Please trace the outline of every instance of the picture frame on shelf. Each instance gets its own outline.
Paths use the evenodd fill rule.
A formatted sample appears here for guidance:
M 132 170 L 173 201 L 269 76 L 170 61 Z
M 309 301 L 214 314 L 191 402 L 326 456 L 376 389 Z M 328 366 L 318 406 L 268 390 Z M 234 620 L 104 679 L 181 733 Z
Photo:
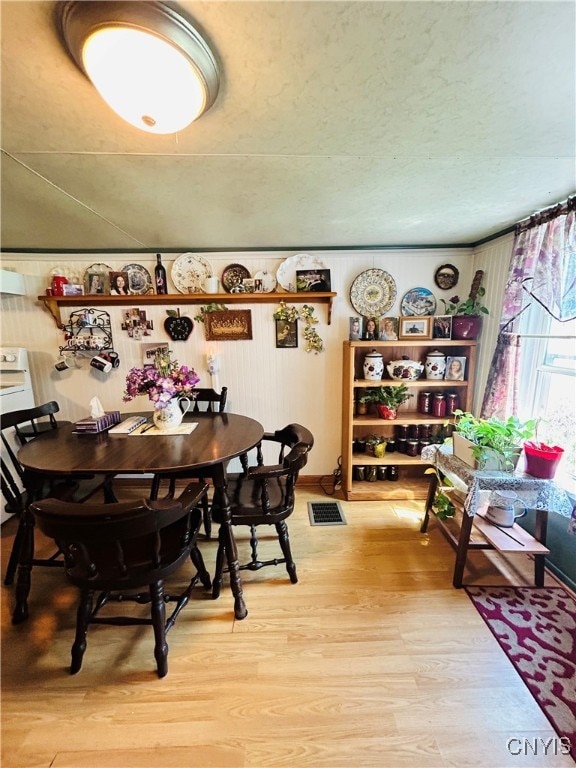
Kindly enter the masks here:
M 379 317 L 366 317 L 363 324 L 362 340 L 369 340 L 374 341 L 378 339 Z
M 380 318 L 379 331 L 379 340 L 386 341 L 394 341 L 398 340 L 399 321 L 397 317 L 385 316 Z
M 298 334 L 297 330 L 298 320 L 293 321 L 280 319 L 275 319 L 275 328 L 276 348 L 298 348 Z
M 109 276 L 110 295 L 130 295 L 129 282 L 129 277 L 127 272 L 115 271 L 110 271 Z
M 408 317 L 400 317 L 399 324 L 399 329 L 398 336 L 400 340 L 421 339 L 430 339 L 432 336 L 432 320 L 434 319 L 430 316 L 412 316 Z
M 297 292 L 326 292 L 331 290 L 331 277 L 329 269 L 310 269 L 306 270 L 296 270 L 296 288 Z
M 63 290 L 63 296 L 79 296 L 84 295 L 84 289 L 83 285 L 73 283 L 69 283 L 62 286 Z
M 463 356 L 447 356 L 446 363 L 445 380 L 458 381 L 465 381 L 465 374 L 467 358 Z
M 439 339 L 450 340 L 452 337 L 452 315 L 442 315 L 440 316 L 435 316 L 433 323 L 433 339 Z
M 353 341 L 357 341 L 361 340 L 362 336 L 362 316 L 353 316 L 349 318 L 349 340 Z

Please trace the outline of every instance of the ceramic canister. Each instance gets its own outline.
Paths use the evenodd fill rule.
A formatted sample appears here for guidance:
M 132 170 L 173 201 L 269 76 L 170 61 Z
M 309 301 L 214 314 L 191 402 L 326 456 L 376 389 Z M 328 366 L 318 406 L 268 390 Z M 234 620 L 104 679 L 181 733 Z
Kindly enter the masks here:
M 425 365 L 426 379 L 443 379 L 446 368 L 446 357 L 440 350 L 436 350 L 429 353 L 426 358 Z
M 363 366 L 364 378 L 368 380 L 381 380 L 384 369 L 383 356 L 374 349 L 365 356 Z

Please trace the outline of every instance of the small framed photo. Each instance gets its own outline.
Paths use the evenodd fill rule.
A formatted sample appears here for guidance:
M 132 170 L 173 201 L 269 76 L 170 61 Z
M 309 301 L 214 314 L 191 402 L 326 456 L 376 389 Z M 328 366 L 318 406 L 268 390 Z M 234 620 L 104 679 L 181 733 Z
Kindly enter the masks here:
M 386 316 L 380 319 L 379 334 L 379 340 L 386 341 L 394 341 L 398 340 L 398 318 Z
M 361 340 L 362 336 L 362 317 L 358 316 L 353 316 L 349 318 L 349 340 L 356 341 Z
M 297 348 L 298 346 L 297 320 L 292 321 L 280 319 L 275 320 L 276 346 L 278 348 Z
M 423 338 L 430 339 L 432 334 L 432 316 L 414 316 L 412 317 L 401 317 L 399 321 L 399 339 L 404 339 Z
M 466 357 L 458 356 L 451 357 L 449 356 L 446 361 L 445 379 L 453 381 L 464 381 L 465 379 Z
M 73 284 L 69 283 L 63 285 L 63 296 L 77 296 L 84 295 L 84 287 L 79 284 Z
M 97 264 L 93 264 L 86 271 L 83 278 L 85 295 L 107 295 L 110 293 L 109 282 L 109 273 L 105 268 Z
M 128 272 L 109 272 L 110 286 L 110 295 L 130 295 Z
M 297 292 L 327 292 L 331 290 L 331 277 L 329 269 L 315 269 L 311 270 L 296 270 L 296 288 Z
M 377 340 L 378 338 L 379 318 L 375 317 L 369 317 L 365 319 L 363 330 L 362 339 L 365 340 Z
M 452 315 L 444 315 L 442 316 L 435 316 L 433 322 L 433 339 L 451 339 L 452 335 Z

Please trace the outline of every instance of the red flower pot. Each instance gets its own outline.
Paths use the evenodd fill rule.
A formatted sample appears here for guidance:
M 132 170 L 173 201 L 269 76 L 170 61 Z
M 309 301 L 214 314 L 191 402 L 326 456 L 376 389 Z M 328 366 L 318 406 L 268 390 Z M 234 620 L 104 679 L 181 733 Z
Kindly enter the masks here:
M 549 446 L 543 443 L 538 443 L 531 441 L 524 442 L 524 449 L 526 465 L 526 472 L 534 477 L 545 479 L 551 479 L 555 477 L 556 470 L 564 452 L 564 449 L 558 446 Z
M 377 404 L 377 411 L 380 418 L 390 420 L 397 418 L 397 410 L 388 406 L 380 404 Z
M 475 340 L 479 336 L 482 326 L 482 317 L 479 315 L 454 315 L 452 318 L 452 339 L 459 340 Z

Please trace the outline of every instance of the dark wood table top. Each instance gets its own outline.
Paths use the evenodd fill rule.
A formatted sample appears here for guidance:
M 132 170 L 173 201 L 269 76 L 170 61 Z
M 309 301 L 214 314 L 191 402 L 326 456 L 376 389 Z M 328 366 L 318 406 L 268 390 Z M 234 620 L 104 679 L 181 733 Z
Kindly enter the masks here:
M 184 417 L 184 421 L 197 422 L 197 426 L 190 435 L 133 435 L 101 433 L 96 435 L 73 434 L 74 425 L 65 426 L 42 435 L 23 446 L 18 453 L 19 460 L 26 469 L 50 474 L 97 473 L 121 474 L 130 473 L 150 473 L 174 471 L 221 464 L 253 448 L 262 438 L 264 431 L 260 423 L 248 417 L 230 413 L 200 413 Z M 149 411 L 138 414 L 128 413 L 122 417 L 137 415 L 151 416 Z

